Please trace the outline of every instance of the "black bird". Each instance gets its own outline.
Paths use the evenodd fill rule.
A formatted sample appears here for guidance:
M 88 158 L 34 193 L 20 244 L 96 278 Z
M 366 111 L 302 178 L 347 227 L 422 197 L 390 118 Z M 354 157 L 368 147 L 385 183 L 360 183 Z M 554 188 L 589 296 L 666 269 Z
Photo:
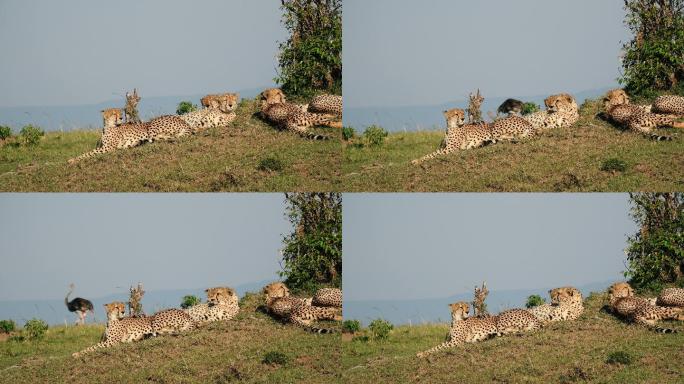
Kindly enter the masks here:
M 70 289 L 65 298 L 65 304 L 70 312 L 77 312 L 79 317 L 76 321 L 76 324 L 84 324 L 86 315 L 88 311 L 94 314 L 94 308 L 92 302 L 86 299 L 78 297 L 73 299 L 74 300 L 69 301 L 69 295 L 73 292 L 74 288 L 73 282 L 69 287 Z

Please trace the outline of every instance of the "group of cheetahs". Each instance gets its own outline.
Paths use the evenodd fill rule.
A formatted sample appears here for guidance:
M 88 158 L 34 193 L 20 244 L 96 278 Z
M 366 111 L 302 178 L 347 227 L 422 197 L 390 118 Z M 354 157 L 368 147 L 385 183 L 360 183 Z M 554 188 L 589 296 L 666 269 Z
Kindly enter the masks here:
M 213 322 L 230 320 L 236 317 L 239 311 L 239 302 L 237 294 L 232 288 L 222 287 L 206 288 L 207 301 L 184 309 L 173 308 L 160 311 L 151 316 L 125 317 L 125 304 L 121 302 L 114 302 L 104 305 L 107 315 L 107 325 L 101 342 L 78 352 L 73 353 L 72 357 L 79 357 L 97 350 L 161 335 L 183 333 Z M 265 286 L 262 291 L 265 297 L 265 307 L 267 312 L 287 323 L 291 323 L 308 331 L 318 333 L 334 333 L 332 329 L 318 328 L 311 326 L 312 322 L 320 320 L 342 321 L 342 291 L 337 288 L 324 288 L 317 290 L 312 298 L 300 298 L 292 296 L 286 285 L 280 281 Z
M 452 319 L 450 331 L 447 337 L 447 341 L 428 350 L 417 353 L 417 357 L 423 358 L 442 350 L 466 343 L 473 343 L 497 336 L 534 331 L 554 322 L 578 319 L 584 311 L 583 300 L 580 291 L 573 287 L 560 287 L 549 291 L 551 302 L 527 309 L 511 309 L 494 316 L 489 315 L 473 317 L 469 317 L 469 304 L 465 302 L 450 303 Z M 674 333 L 673 329 L 657 327 L 657 322 L 661 320 L 673 320 L 684 321 L 684 288 L 665 288 L 657 298 L 642 298 L 634 296 L 634 291 L 628 283 L 620 282 L 610 286 L 608 290 L 609 302 L 606 308 L 610 312 L 630 322 L 647 327 L 661 333 Z

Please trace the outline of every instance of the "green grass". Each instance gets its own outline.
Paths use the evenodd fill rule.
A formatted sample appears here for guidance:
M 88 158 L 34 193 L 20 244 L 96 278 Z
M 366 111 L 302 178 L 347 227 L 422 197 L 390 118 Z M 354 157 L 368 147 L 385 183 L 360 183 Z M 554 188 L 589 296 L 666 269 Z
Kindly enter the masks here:
M 681 383 L 684 376 L 684 348 L 684 330 L 680 323 L 663 323 L 679 330 L 679 334 L 659 334 L 640 327 L 629 325 L 599 310 L 603 303 L 605 295 L 596 295 L 586 301 L 585 312 L 579 320 L 554 324 L 540 331 L 519 336 L 508 336 L 450 349 L 425 359 L 416 359 L 415 354 L 443 342 L 448 331 L 448 324 L 395 327 L 387 340 L 379 342 L 355 340 L 343 342 L 343 381 L 350 383 L 395 383 L 412 382 L 435 383 L 439 382 L 545 383 L 595 382 L 606 383 Z
M 320 128 L 315 131 L 335 136 L 333 140 L 323 142 L 307 140 L 287 131 L 279 131 L 252 115 L 257 111 L 255 102 L 248 100 L 240 104 L 237 119 L 227 127 L 210 129 L 175 142 L 159 142 L 125 150 L 120 150 L 72 165 L 67 164 L 68 159 L 95 148 L 100 136 L 100 130 L 47 133 L 37 146 L 13 145 L 10 141 L 0 146 L 0 191 L 138 191 L 142 192 L 175 191 L 302 191 L 339 190 L 341 154 L 340 134 L 328 128 Z M 282 166 L 279 170 L 259 169 L 263 161 L 276 161 Z
M 684 135 L 681 130 L 671 129 L 659 130 L 674 137 L 673 142 L 655 142 L 630 132 L 624 132 L 594 117 L 599 110 L 597 103 L 589 103 L 582 108 L 580 121 L 572 127 L 547 131 L 537 138 L 516 143 L 502 143 L 468 151 L 459 151 L 414 167 L 410 162 L 438 149 L 445 131 L 425 131 L 390 134 L 381 147 L 363 147 L 351 144 L 345 147 L 342 166 L 342 184 L 346 191 L 490 191 L 494 192 L 517 191 L 656 191 L 684 189 Z M 605 161 L 618 162 L 624 165 L 624 171 L 602 170 Z
M 239 382 L 252 383 L 292 383 L 296 382 L 325 383 L 338 381 L 340 376 L 340 339 L 338 334 L 326 335 L 312 334 L 291 325 L 284 325 L 259 311 L 256 306 L 263 301 L 262 295 L 253 295 L 241 302 L 241 311 L 236 319 L 207 326 L 179 336 L 164 336 L 118 346 L 73 359 L 70 354 L 98 342 L 105 326 L 99 325 L 59 327 L 50 328 L 44 340 L 32 342 L 0 341 L 0 383 L 121 383 L 125 382 L 208 383 Z M 326 322 L 321 325 L 336 327 L 334 323 Z

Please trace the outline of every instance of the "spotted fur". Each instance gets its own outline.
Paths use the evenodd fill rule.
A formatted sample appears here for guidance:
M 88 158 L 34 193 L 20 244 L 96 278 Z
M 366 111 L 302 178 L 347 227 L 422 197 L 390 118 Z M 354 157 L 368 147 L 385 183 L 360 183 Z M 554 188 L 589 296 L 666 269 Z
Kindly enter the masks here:
M 556 128 L 561 128 L 570 126 L 576 123 L 579 119 L 579 109 L 574 97 L 566 93 L 552 95 L 545 99 L 546 110 L 535 112 L 522 117 L 526 120 L 537 130 L 544 130 Z
M 666 115 L 649 112 L 643 107 L 630 104 L 629 98 L 625 91 L 621 89 L 615 89 L 608 92 L 603 100 L 605 113 L 606 117 L 611 121 L 634 132 L 638 133 L 657 141 L 665 141 L 672 140 L 672 137 L 659 135 L 652 132 L 653 129 L 664 126 L 684 128 L 684 124 L 675 122 L 676 116 Z
M 187 313 L 179 309 L 173 308 L 171 309 L 167 309 L 156 313 L 152 318 L 152 326 L 155 335 L 173 334 L 177 334 L 194 329 L 197 325 L 195 321 Z
M 684 116 L 684 96 L 670 95 L 665 95 L 655 98 L 657 99 L 653 102 L 652 111 L 655 113 L 668 114 L 675 115 Z
M 308 128 L 316 125 L 338 126 L 336 122 L 339 118 L 333 114 L 315 113 L 302 110 L 301 106 L 290 103 L 286 101 L 284 93 L 280 89 L 274 88 L 263 91 L 260 96 L 261 104 L 261 114 L 264 119 L 280 127 L 296 133 L 305 138 L 316 140 L 328 140 L 330 137 L 326 135 L 320 135 L 310 132 Z
M 666 307 L 654 305 L 645 299 L 634 296 L 634 291 L 628 283 L 622 282 L 612 284 L 609 290 L 609 306 L 612 312 L 638 325 L 644 326 L 661 333 L 676 333 L 674 329 L 657 327 L 656 325 L 658 321 L 670 319 L 684 321 L 684 308 L 678 307 Z
M 584 309 L 582 296 L 580 291 L 573 287 L 562 287 L 556 288 L 549 291 L 551 302 L 534 307 L 528 310 L 532 314 L 545 325 L 552 322 L 571 320 L 575 320 L 580 317 Z
M 267 285 L 263 290 L 266 300 L 266 307 L 270 313 L 284 320 L 311 332 L 318 333 L 332 333 L 335 331 L 330 329 L 311 327 L 312 321 L 323 320 L 342 320 L 340 308 L 330 307 L 321 307 L 311 305 L 311 300 L 297 298 L 290 295 L 289 290 L 281 281 Z
M 235 120 L 236 116 L 235 110 L 238 104 L 239 96 L 236 92 L 222 95 L 207 95 L 202 100 L 208 103 L 209 107 L 179 115 L 192 129 L 193 132 L 214 127 L 225 127 Z M 204 100 L 209 96 L 210 100 Z
M 221 321 L 233 319 L 239 312 L 238 296 L 232 288 L 224 287 L 215 287 L 206 289 L 207 298 L 207 302 L 195 305 L 185 310 L 198 325 L 204 325 L 211 322 Z
M 342 290 L 338 288 L 322 288 L 316 291 L 312 299 L 311 305 L 322 307 L 329 307 L 342 308 Z
M 308 107 L 308 111 L 315 113 L 331 114 L 339 116 L 342 116 L 343 104 L 342 96 L 334 95 L 329 95 L 325 94 L 314 97 Z
M 656 300 L 656 304 L 660 306 L 677 307 L 684 307 L 684 288 L 664 288 L 658 296 Z

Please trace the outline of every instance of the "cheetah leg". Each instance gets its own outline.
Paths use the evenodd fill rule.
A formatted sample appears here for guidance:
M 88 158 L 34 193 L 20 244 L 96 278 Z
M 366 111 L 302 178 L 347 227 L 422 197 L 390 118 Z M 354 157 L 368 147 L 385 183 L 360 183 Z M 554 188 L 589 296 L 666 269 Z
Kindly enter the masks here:
M 652 128 L 651 126 L 640 121 L 630 122 L 628 128 L 634 132 L 640 133 L 646 137 L 655 141 L 671 141 L 673 137 L 661 135 L 652 132 Z
M 454 149 L 448 148 L 443 148 L 438 150 L 419 159 L 416 159 L 411 162 L 413 165 L 417 165 L 424 162 L 435 158 L 441 156 L 446 155 L 455 151 Z
M 450 340 L 425 351 L 417 353 L 416 356 L 419 358 L 424 358 L 430 355 L 446 349 L 455 347 L 462 343 L 452 340 Z

